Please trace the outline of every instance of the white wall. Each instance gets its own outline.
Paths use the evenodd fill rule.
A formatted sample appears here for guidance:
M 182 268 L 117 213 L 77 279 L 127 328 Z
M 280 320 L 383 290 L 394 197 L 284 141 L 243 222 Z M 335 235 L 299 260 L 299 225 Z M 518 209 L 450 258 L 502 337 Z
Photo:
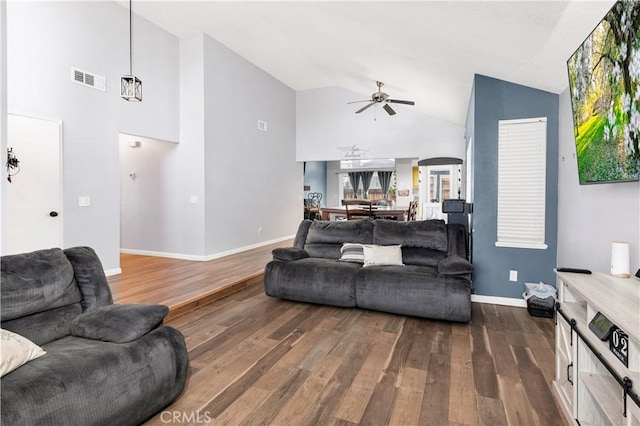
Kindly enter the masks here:
M 129 70 L 128 9 L 114 2 L 7 2 L 7 33 L 8 112 L 36 116 L 63 121 L 64 191 L 64 246 L 89 245 L 96 250 L 106 270 L 119 269 L 120 213 L 118 162 L 118 132 L 177 141 L 179 130 L 178 104 L 179 49 L 178 39 L 145 20 L 134 15 L 134 71 L 143 81 L 143 103 L 129 103 L 119 98 L 119 78 Z M 104 76 L 108 80 L 106 93 L 70 82 L 70 70 L 72 66 Z M 91 207 L 78 207 L 78 196 L 91 196 Z
M 396 115 L 390 116 L 377 105 L 359 114 L 354 111 L 367 104 L 346 104 L 350 101 L 370 98 L 370 95 L 359 94 L 337 87 L 297 91 L 297 148 L 296 157 L 298 161 L 325 161 L 345 159 L 346 152 L 344 148 L 356 146 L 363 158 L 409 158 L 452 157 L 463 158 L 465 143 L 463 126 L 420 113 L 408 106 L 393 104 Z
M 122 247 L 125 251 L 204 260 L 294 235 L 302 215 L 302 165 L 295 161 L 295 92 L 208 36 L 202 34 L 180 40 L 180 143 L 142 141 L 142 148 L 130 149 L 127 142 L 140 137 L 121 137 Z M 258 119 L 268 122 L 268 132 L 261 132 L 257 126 Z M 132 181 L 128 176 L 129 172 L 138 172 L 138 177 Z
M 168 237 L 172 227 L 168 224 L 169 212 L 178 205 L 167 189 L 171 184 L 178 167 L 171 159 L 180 145 L 176 143 L 121 134 L 119 140 L 120 156 L 121 226 L 121 250 L 131 251 L 172 252 L 173 240 Z M 140 142 L 139 147 L 132 147 L 130 142 Z
M 167 196 L 175 202 L 174 208 L 170 211 L 166 226 L 168 228 L 167 241 L 171 242 L 167 252 L 182 255 L 204 256 L 205 250 L 205 230 L 204 151 L 204 75 L 203 35 L 180 40 L 180 143 L 176 150 L 172 151 L 170 159 L 176 171 L 169 180 L 169 189 Z M 194 196 L 196 203 L 190 202 Z
M 294 91 L 213 39 L 204 35 L 205 172 L 206 222 L 205 228 L 207 256 L 227 252 L 294 235 L 302 218 L 303 166 L 295 160 L 296 97 Z M 267 133 L 258 129 L 258 119 L 267 122 Z
M 126 136 L 121 137 L 120 152 L 120 168 L 122 213 L 121 218 L 121 246 L 123 251 L 199 260 L 205 259 L 205 193 L 204 189 L 205 163 L 204 154 L 205 146 L 204 39 L 202 35 L 180 39 L 179 76 L 180 141 L 176 143 Z M 130 149 L 127 142 L 132 139 L 142 140 L 142 148 Z M 139 170 L 139 177 L 133 181 L 128 178 L 128 172 Z
M 410 202 L 414 200 L 412 187 L 413 185 L 413 174 L 412 169 L 413 159 L 396 159 L 396 177 L 397 181 L 396 204 L 398 206 L 408 206 Z M 403 190 L 408 192 L 408 196 L 400 196 L 398 192 Z
M 6 153 L 7 145 L 7 61 L 6 48 L 7 44 L 6 11 L 6 1 L 0 2 L 0 153 Z M 6 178 L 6 167 L 0 167 L 0 206 L 6 206 L 5 198 L 7 181 Z M 4 240 L 5 218 L 4 209 L 0 208 L 0 234 L 3 236 L 0 239 L 0 254 L 4 245 Z
M 338 178 L 340 171 L 340 161 L 327 161 L 326 166 L 326 206 L 340 206 L 339 182 Z
M 640 266 L 640 182 L 579 185 L 569 91 L 567 89 L 560 95 L 559 126 L 558 250 L 558 266 L 580 267 L 608 273 L 610 269 L 611 241 L 629 241 L 631 256 L 630 263 L 632 275 Z

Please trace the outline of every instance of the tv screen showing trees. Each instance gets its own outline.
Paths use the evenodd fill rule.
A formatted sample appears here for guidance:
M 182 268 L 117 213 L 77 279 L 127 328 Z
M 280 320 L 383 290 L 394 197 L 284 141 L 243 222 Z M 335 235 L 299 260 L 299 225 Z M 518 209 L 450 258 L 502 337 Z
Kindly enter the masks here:
M 568 68 L 579 179 L 581 184 L 601 182 L 630 181 L 639 180 L 640 174 L 640 1 L 618 1 L 610 10 L 589 36 L 568 60 Z

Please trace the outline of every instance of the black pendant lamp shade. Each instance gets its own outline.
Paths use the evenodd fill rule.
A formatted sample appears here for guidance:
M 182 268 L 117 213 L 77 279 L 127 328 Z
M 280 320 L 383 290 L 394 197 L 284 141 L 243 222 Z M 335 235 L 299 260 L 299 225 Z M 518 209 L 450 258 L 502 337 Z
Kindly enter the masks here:
M 130 65 L 129 74 L 121 77 L 121 97 L 128 101 L 142 101 L 142 83 L 140 79 L 133 74 L 132 69 L 132 13 L 131 0 L 129 2 L 129 47 L 130 52 L 129 65 Z

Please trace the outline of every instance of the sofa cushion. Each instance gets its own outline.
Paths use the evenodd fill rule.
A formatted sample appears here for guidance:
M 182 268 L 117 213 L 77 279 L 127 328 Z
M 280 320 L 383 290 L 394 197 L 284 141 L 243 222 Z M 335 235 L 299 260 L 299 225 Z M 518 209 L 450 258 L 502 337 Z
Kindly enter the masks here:
M 66 336 L 71 335 L 71 324 L 74 319 L 82 313 L 82 308 L 80 303 L 77 303 L 37 313 L 7 321 L 1 323 L 2 328 L 6 329 L 25 337 L 32 341 L 38 345 L 42 345 Z
M 354 243 L 344 243 L 341 248 L 341 254 L 340 261 L 356 263 L 363 264 L 365 259 L 364 258 L 364 249 L 362 244 Z
M 462 322 L 469 322 L 471 313 L 470 288 L 469 281 L 461 278 L 438 275 L 437 268 L 407 265 L 405 266 L 374 266 L 366 268 L 362 268 L 356 277 L 356 297 L 357 305 L 362 308 L 413 316 Z
M 354 221 L 314 221 L 310 226 L 307 235 L 306 244 L 315 244 L 322 243 L 341 244 L 347 242 L 354 243 L 371 244 L 373 241 L 373 234 L 374 222 L 369 219 Z
M 103 266 L 99 258 L 93 249 L 89 247 L 75 247 L 63 250 L 65 255 L 73 267 L 75 280 L 81 294 L 82 298 L 81 304 L 84 312 L 102 306 L 109 305 L 113 303 L 111 292 L 105 275 Z
M 306 219 L 301 222 L 299 226 L 293 243 L 293 247 L 299 248 L 303 249 L 306 240 L 308 231 L 310 227 L 314 221 Z
M 187 375 L 188 359 L 183 336 L 176 330 L 169 327 L 161 327 L 133 342 L 118 344 L 68 336 L 43 346 L 47 354 L 26 364 L 19 369 L 2 378 L 2 424 L 13 425 L 133 425 L 142 423 L 172 401 L 182 392 Z
M 398 245 L 430 249 L 447 252 L 448 248 L 448 240 L 446 224 L 441 220 L 407 221 L 377 220 L 373 232 L 373 244 L 382 245 Z
M 368 267 L 376 265 L 380 266 L 387 265 L 403 265 L 402 258 L 401 245 L 382 246 L 374 245 L 363 245 L 364 259 L 363 267 Z
M 468 260 L 463 258 L 459 256 L 450 256 L 441 260 L 438 265 L 438 270 L 440 274 L 445 275 L 463 275 L 470 274 L 473 270 L 473 266 Z
M 0 329 L 0 346 L 2 350 L 0 352 L 0 377 L 5 375 L 34 359 L 35 359 L 47 353 L 44 350 L 26 338 L 8 330 Z
M 305 302 L 336 306 L 355 307 L 355 287 L 354 282 L 356 274 L 362 269 L 361 265 L 347 262 L 341 262 L 335 259 L 315 258 L 311 257 L 290 262 L 271 261 L 265 266 L 264 281 L 266 295 Z
M 1 274 L 2 290 L 0 296 L 0 317 L 2 321 L 10 320 L 31 314 L 81 302 L 81 295 L 74 279 L 74 272 L 71 264 L 61 249 L 55 248 L 21 254 L 2 256 L 1 263 Z
M 403 246 L 402 249 L 403 263 L 407 265 L 412 265 L 433 267 L 437 267 L 440 261 L 446 257 L 448 253 L 437 250 L 418 247 L 411 247 Z
M 305 244 L 304 249 L 308 252 L 310 257 L 319 258 L 338 259 L 342 256 L 340 250 L 343 243 L 350 243 L 371 244 L 373 239 L 373 230 L 374 224 L 373 220 L 366 219 L 355 221 L 314 221 L 309 227 Z
M 286 261 L 292 261 L 300 259 L 310 257 L 307 251 L 303 249 L 295 247 L 280 247 L 272 250 L 272 255 L 275 260 Z
M 143 336 L 161 324 L 169 310 L 167 306 L 147 304 L 117 304 L 101 307 L 78 316 L 72 323 L 71 330 L 72 335 L 89 339 L 118 343 L 125 343 L 133 341 Z
M 309 257 L 316 258 L 322 258 L 336 260 L 341 257 L 341 252 L 340 252 L 342 245 L 340 244 L 320 243 L 315 244 L 305 244 L 305 251 L 308 251 Z

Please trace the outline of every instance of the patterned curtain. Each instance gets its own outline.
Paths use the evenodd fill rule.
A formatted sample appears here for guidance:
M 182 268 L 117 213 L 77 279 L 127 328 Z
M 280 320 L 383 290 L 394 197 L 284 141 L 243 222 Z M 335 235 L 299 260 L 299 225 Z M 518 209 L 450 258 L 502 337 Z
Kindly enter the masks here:
M 360 177 L 358 172 L 349 172 L 348 174 L 350 183 L 353 189 L 354 193 L 354 198 L 357 198 L 357 192 L 359 188 L 359 179 Z
M 387 198 L 390 186 L 393 173 L 393 171 L 378 171 L 378 176 L 383 194 L 385 199 Z
M 363 190 L 363 198 L 367 199 L 368 197 L 368 192 L 374 172 L 372 171 L 364 171 L 359 173 L 362 180 Z

